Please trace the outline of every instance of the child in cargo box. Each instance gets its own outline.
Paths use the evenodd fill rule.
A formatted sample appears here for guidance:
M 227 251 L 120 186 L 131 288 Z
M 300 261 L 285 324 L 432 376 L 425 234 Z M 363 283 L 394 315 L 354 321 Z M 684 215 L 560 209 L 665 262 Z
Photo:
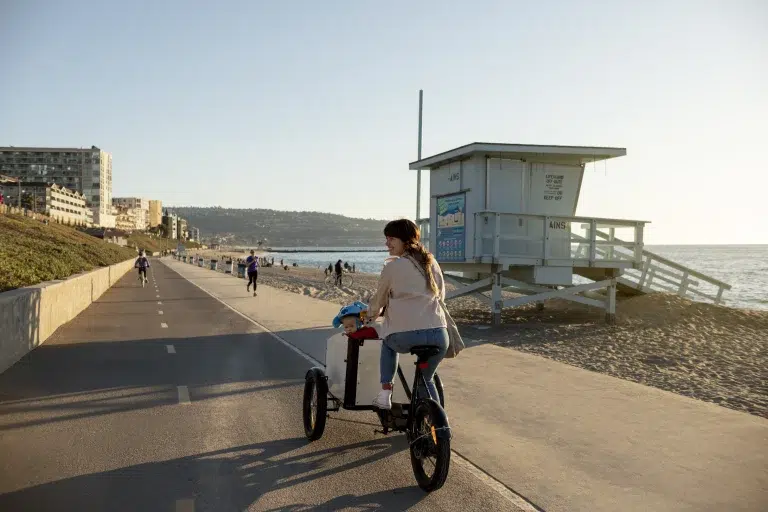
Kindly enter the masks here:
M 350 305 L 342 307 L 338 314 L 333 320 L 333 326 L 337 328 L 343 325 L 345 332 L 349 338 L 358 340 L 375 339 L 379 337 L 377 331 L 372 327 L 363 325 L 360 313 L 368 309 L 366 305 L 360 302 L 356 302 Z

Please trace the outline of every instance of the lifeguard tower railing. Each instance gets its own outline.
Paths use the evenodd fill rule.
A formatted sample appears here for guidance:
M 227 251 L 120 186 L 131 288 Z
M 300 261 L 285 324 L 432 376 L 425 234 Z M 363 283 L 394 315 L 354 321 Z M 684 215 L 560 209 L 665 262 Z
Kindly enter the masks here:
M 596 274 L 588 269 L 613 268 L 620 269 L 622 275 L 616 279 L 619 293 L 632 295 L 656 292 L 669 292 L 694 300 L 712 301 L 716 304 L 724 304 L 723 292 L 732 289 L 730 285 L 644 249 L 643 236 L 645 221 L 618 219 L 501 213 L 492 211 L 481 211 L 474 214 L 474 257 L 467 262 L 503 265 L 528 265 L 573 267 L 575 274 L 595 280 Z M 422 243 L 429 247 L 430 218 L 418 220 Z M 516 225 L 518 233 L 510 233 Z M 539 227 L 532 231 L 531 226 Z
M 614 268 L 640 268 L 642 264 L 643 234 L 644 221 L 580 217 L 501 213 L 490 211 L 481 211 L 474 214 L 474 262 L 507 265 L 529 265 Z M 617 230 L 623 235 L 623 239 L 606 240 L 597 234 L 602 229 Z M 618 251 L 619 247 L 626 250 Z

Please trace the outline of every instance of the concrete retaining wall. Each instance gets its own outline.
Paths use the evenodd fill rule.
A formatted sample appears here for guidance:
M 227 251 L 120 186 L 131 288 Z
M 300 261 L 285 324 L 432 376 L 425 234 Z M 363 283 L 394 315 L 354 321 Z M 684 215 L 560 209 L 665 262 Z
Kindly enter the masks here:
M 72 276 L 64 280 L 48 282 L 7 292 L 0 293 L 0 373 L 7 369 L 29 352 L 44 342 L 60 327 L 73 319 L 129 271 L 134 266 L 134 258 L 111 266 Z

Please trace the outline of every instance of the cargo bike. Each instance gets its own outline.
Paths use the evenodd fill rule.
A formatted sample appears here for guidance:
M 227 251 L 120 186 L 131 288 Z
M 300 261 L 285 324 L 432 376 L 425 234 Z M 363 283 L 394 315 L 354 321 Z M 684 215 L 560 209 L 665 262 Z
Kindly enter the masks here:
M 391 410 L 381 410 L 371 404 L 380 390 L 379 365 L 382 339 L 355 340 L 340 332 L 328 339 L 326 349 L 326 367 L 313 367 L 306 373 L 303 400 L 303 421 L 307 438 L 311 441 L 320 439 L 325 429 L 328 413 L 342 409 L 354 411 L 371 411 L 376 413 L 382 428 L 374 432 L 386 435 L 392 432 L 404 432 L 408 441 L 412 468 L 419 487 L 428 492 L 434 491 L 442 487 L 449 471 L 451 430 L 444 408 L 444 392 L 441 380 L 436 372 L 434 380 L 438 396 L 431 396 L 422 370 L 427 367 L 426 361 L 440 349 L 426 345 L 412 348 L 410 355 L 400 354 L 398 367 L 393 389 Z

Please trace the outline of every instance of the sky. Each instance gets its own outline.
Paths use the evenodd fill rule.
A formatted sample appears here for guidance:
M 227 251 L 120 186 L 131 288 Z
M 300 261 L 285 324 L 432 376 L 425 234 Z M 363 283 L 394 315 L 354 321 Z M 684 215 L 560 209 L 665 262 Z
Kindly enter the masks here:
M 587 167 L 576 214 L 650 221 L 644 236 L 648 244 L 768 243 L 768 167 L 761 148 L 768 150 L 768 3 L 761 0 L 591 1 L 311 1 L 269 2 L 0 0 L 0 145 L 31 146 L 99 147 L 113 154 L 113 195 L 161 199 L 167 205 L 212 206 L 329 212 L 358 217 L 386 219 L 415 216 L 416 174 L 407 167 L 417 156 L 418 90 L 424 89 L 423 156 L 429 156 L 473 141 L 626 147 L 627 156 Z M 425 175 L 422 204 L 428 204 L 429 180 Z

